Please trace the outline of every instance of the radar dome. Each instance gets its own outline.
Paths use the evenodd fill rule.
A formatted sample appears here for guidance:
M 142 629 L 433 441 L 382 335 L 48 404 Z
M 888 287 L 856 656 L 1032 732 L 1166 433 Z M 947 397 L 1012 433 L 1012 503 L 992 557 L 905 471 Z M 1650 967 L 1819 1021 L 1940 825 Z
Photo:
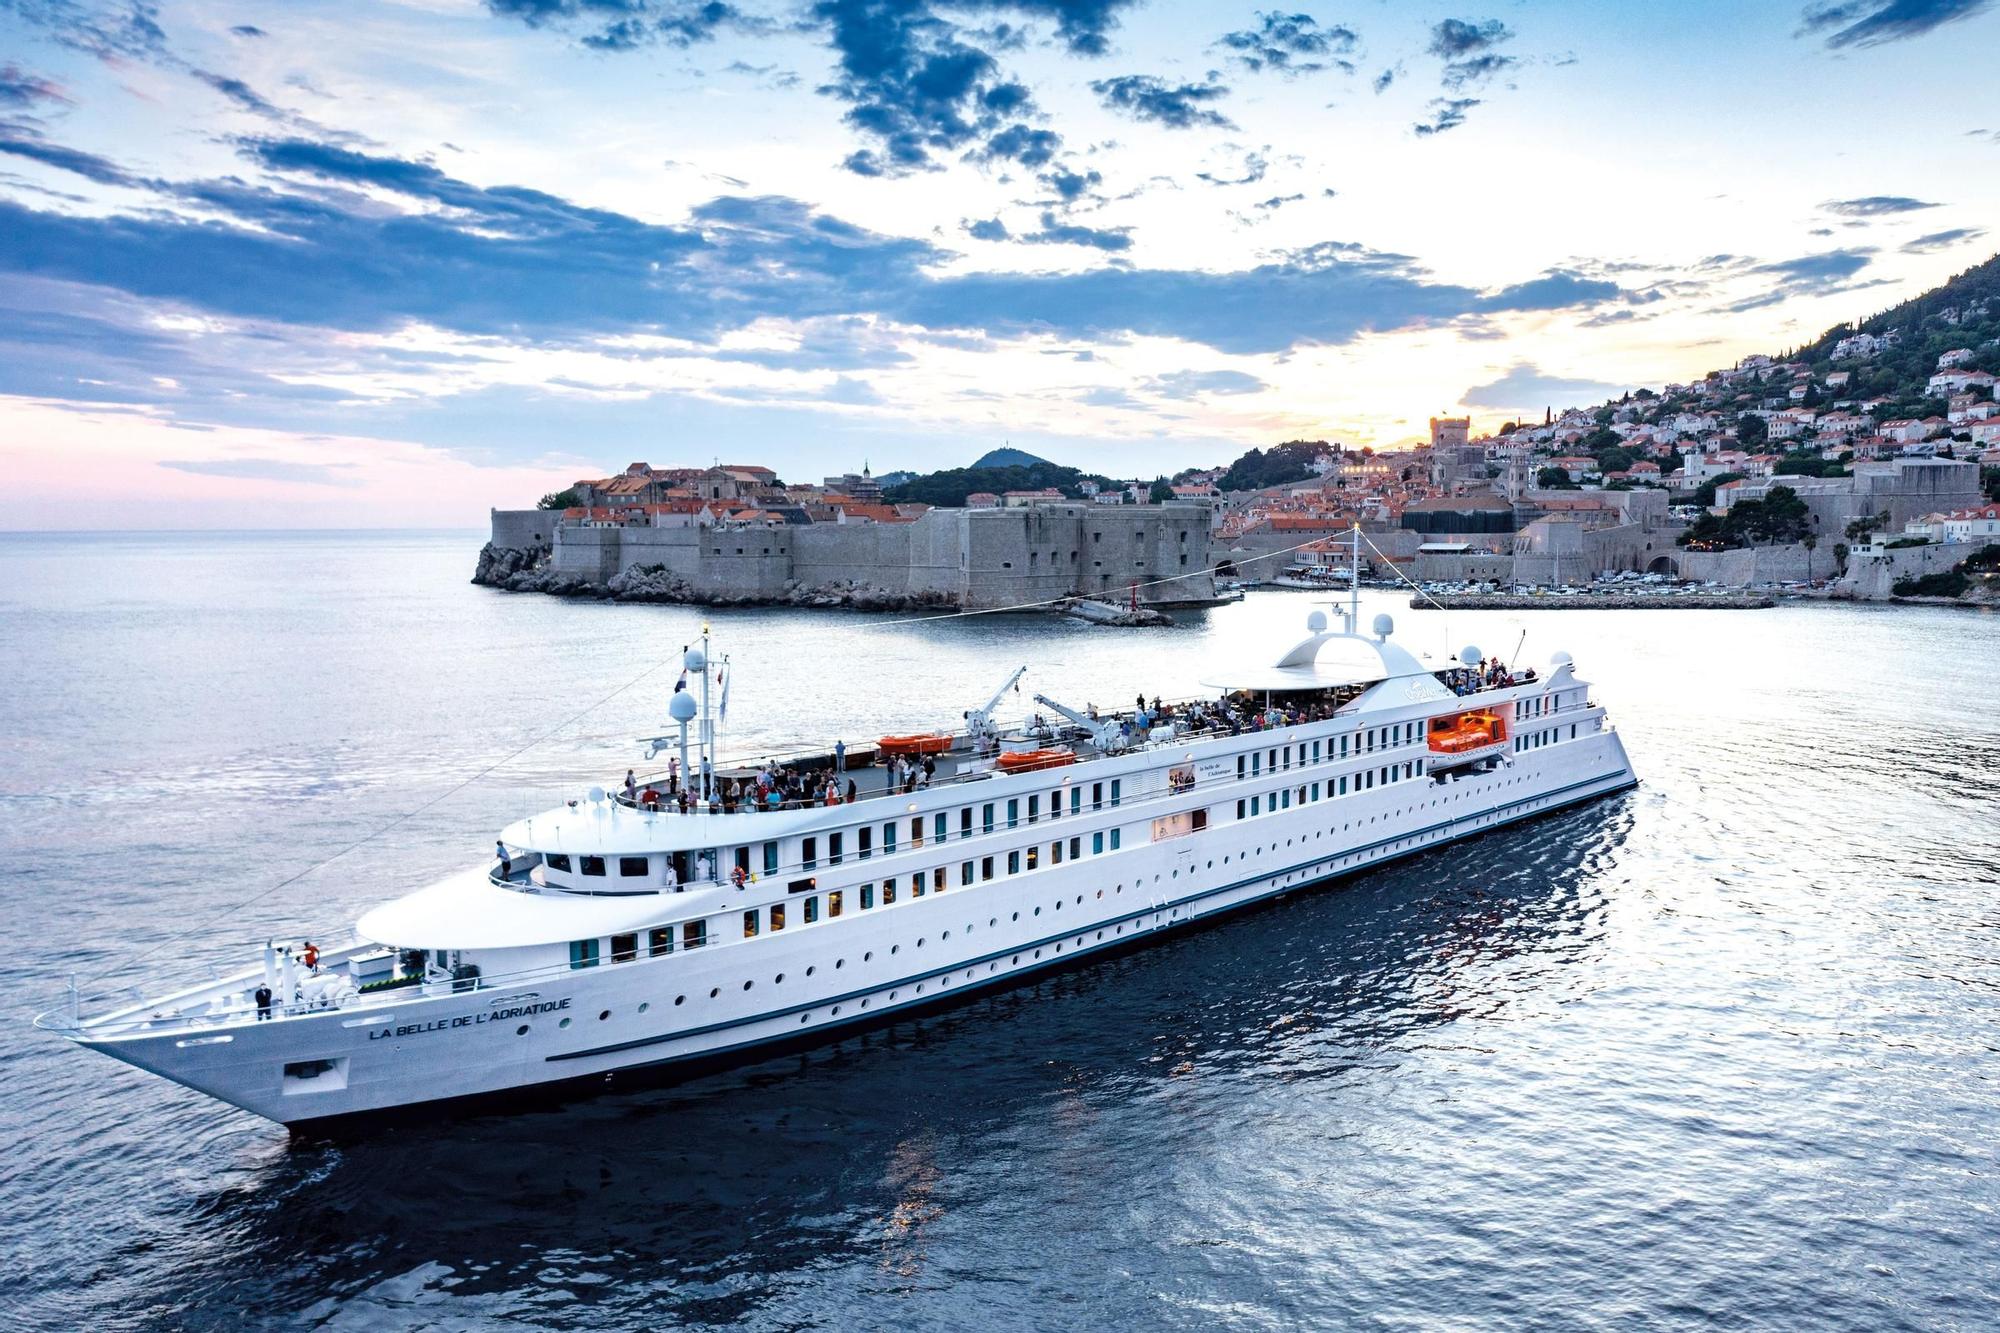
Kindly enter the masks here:
M 684 655 L 683 664 L 688 671 L 695 672 L 705 671 L 706 659 L 703 652 L 699 647 L 688 649 Z
M 606 797 L 605 790 L 601 787 L 595 787 L 590 788 L 587 794 L 588 799 L 593 803 L 600 803 L 604 801 Z
M 1309 613 L 1307 624 L 1309 632 L 1317 634 L 1325 632 L 1328 625 L 1328 619 L 1323 611 L 1315 610 Z
M 1379 637 L 1386 639 L 1394 631 L 1394 623 L 1392 617 L 1386 613 L 1377 615 L 1373 621 L 1373 632 Z
M 1461 650 L 1459 659 L 1465 666 L 1474 666 L 1484 660 L 1481 650 L 1475 645 L 1468 645 Z
M 669 715 L 675 722 L 684 723 L 693 720 L 699 708 L 689 691 L 679 691 L 674 694 L 669 705 Z
M 1573 663 L 1573 657 L 1565 651 L 1558 651 L 1551 656 L 1551 665 L 1558 668 Z

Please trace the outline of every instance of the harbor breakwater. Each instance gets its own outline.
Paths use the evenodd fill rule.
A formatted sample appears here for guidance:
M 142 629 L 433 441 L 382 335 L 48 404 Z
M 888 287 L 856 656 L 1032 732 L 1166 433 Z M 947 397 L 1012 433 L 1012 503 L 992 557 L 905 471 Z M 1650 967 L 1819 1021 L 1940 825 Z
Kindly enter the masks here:
M 1496 593 L 1452 593 L 1412 597 L 1409 604 L 1414 610 L 1438 607 L 1449 609 L 1513 610 L 1606 609 L 1630 610 L 1653 609 L 1761 609 L 1776 606 L 1776 599 L 1770 595 L 1748 592 L 1725 592 L 1688 595 L 1653 595 L 1629 593 L 1530 594 Z

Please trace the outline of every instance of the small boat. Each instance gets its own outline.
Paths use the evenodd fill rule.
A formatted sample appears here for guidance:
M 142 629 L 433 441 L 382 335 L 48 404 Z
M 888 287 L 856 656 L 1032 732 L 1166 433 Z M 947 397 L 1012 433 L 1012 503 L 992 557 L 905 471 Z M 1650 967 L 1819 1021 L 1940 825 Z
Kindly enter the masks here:
M 877 745 L 882 755 L 915 755 L 938 754 L 949 750 L 952 743 L 952 735 L 939 733 L 881 737 Z
M 1057 767 L 1076 763 L 1076 756 L 1072 751 L 1065 749 L 1037 749 L 1003 753 L 997 759 L 998 766 L 1006 772 L 1017 773 Z

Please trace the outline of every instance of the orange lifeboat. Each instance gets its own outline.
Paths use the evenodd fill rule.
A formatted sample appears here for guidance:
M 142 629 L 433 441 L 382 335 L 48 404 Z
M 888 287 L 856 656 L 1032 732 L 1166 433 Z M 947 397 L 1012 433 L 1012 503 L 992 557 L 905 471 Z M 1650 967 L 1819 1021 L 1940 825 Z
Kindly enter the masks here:
M 1000 755 L 997 762 L 1001 769 L 1010 773 L 1017 773 L 1057 767 L 1073 764 L 1076 758 L 1073 752 L 1063 749 L 1039 749 L 1035 750 L 1006 752 Z
M 919 755 L 938 754 L 949 750 L 953 739 L 949 734 L 933 733 L 929 734 L 881 737 L 878 743 L 879 751 L 885 755 Z
M 1432 721 L 1428 738 L 1428 748 L 1435 753 L 1456 754 L 1500 743 L 1507 739 L 1503 721 L 1492 712 L 1478 711 Z

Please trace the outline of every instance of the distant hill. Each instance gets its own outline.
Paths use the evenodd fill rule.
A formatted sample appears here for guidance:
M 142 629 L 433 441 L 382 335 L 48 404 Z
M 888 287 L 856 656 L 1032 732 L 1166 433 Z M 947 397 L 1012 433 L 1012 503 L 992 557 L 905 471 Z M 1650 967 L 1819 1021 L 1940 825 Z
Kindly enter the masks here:
M 1325 441 L 1290 441 L 1265 450 L 1253 448 L 1232 462 L 1215 484 L 1224 492 L 1255 490 L 1305 480 L 1315 475 L 1312 466 L 1313 459 L 1331 448 Z
M 989 451 L 969 466 L 973 469 L 1053 467 L 1057 466 L 1049 461 L 1021 450 L 1009 447 L 1004 447 Z
M 1025 491 L 1053 488 L 1070 498 L 1081 498 L 1080 482 L 1092 480 L 1105 487 L 1117 485 L 1109 479 L 1037 459 L 1030 465 L 992 467 L 977 465 L 968 468 L 950 469 L 921 476 L 903 484 L 885 489 L 885 499 L 893 503 L 914 501 L 942 507 L 962 507 L 968 495 L 979 492 L 1002 494 L 1011 490 Z M 1001 450 L 995 454 L 1019 454 L 1019 451 Z

